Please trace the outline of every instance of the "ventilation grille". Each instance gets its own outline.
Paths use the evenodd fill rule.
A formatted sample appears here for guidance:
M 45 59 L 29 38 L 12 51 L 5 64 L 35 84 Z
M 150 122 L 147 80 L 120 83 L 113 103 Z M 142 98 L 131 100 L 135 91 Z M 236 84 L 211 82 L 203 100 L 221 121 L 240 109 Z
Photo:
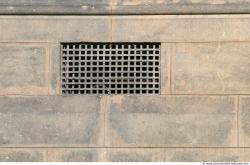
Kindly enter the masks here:
M 61 45 L 62 53 L 62 93 L 65 94 L 159 94 L 160 90 L 160 43 L 64 43 Z

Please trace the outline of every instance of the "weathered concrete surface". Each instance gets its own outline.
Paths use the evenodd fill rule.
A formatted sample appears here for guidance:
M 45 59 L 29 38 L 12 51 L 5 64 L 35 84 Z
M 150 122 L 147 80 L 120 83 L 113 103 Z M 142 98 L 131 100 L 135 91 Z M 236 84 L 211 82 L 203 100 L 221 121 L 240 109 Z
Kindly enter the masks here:
M 250 2 L 248 0 L 239 1 L 235 0 L 232 1 L 222 0 L 168 0 L 117 0 L 116 4 L 112 6 L 112 14 L 199 14 L 232 13 L 249 13 L 249 9 L 246 9 Z
M 39 44 L 0 44 L 0 54 L 1 58 L 0 63 L 0 95 L 13 94 L 39 95 L 47 95 L 49 91 L 48 92 L 49 69 L 49 56 L 45 45 Z
M 250 28 L 246 28 L 250 26 L 250 15 L 219 15 L 221 16 L 208 15 L 178 16 L 114 16 L 110 17 L 106 16 L 29 16 L 0 16 L 0 41 L 5 42 L 81 42 L 79 41 L 88 42 L 123 42 L 121 41 L 128 42 L 211 42 L 234 41 L 250 41 Z
M 113 16 L 112 23 L 112 41 L 122 42 L 120 41 L 129 42 L 193 42 L 199 42 L 234 41 L 250 41 L 250 28 L 246 28 L 250 26 L 250 15 L 191 15 L 183 16 L 175 15 L 173 16 L 125 16 L 121 17 L 117 16 Z
M 0 16 L 0 54 L 2 61 L 0 61 L 0 95 L 36 95 L 32 97 L 18 96 L 0 96 L 0 161 L 56 161 L 222 161 L 249 161 L 250 153 L 249 148 L 226 148 L 230 147 L 250 147 L 248 114 L 250 101 L 249 96 L 241 96 L 238 103 L 238 95 L 250 95 L 249 67 L 250 15 L 197 15 L 173 16 L 37 16 Z M 81 42 L 89 42 L 147 42 L 161 42 L 161 94 L 169 96 L 101 96 L 35 96 L 39 95 L 60 95 L 60 42 Z M 112 1 L 114 12 L 145 9 L 146 4 L 152 5 L 153 1 L 127 1 Z M 98 12 L 96 7 L 82 7 L 90 12 Z M 206 5 L 212 1 L 195 1 L 200 5 Z M 109 1 L 95 1 L 101 5 L 108 3 L 109 10 Z M 156 1 L 160 5 L 167 3 L 171 1 Z M 43 147 L 43 149 L 33 148 L 28 149 L 25 147 Z M 7 2 L 16 3 L 21 2 L 13 0 Z M 173 147 L 192 147 L 190 148 L 171 148 Z M 228 1 L 227 5 L 237 1 Z M 249 1 L 240 1 L 245 4 Z M 17 8 L 8 8 L 13 11 Z M 208 96 L 214 94 L 219 96 Z
M 101 146 L 104 144 L 103 137 L 103 113 L 100 112 L 100 97 L 90 97 L 86 96 L 80 97 L 66 97 L 54 96 L 52 97 L 0 97 L 0 146 L 77 146 Z
M 170 162 L 242 162 L 249 162 L 250 158 L 249 159 L 250 155 L 249 149 L 237 148 L 166 148 L 165 151 L 165 161 Z
M 117 148 L 113 149 L 106 149 L 106 156 L 108 161 L 119 162 L 133 162 L 137 161 L 142 162 L 158 162 L 156 161 L 165 162 L 205 162 L 241 162 L 239 161 L 249 162 L 250 158 L 250 150 L 246 148 L 247 149 L 231 148 L 163 148 L 159 149 L 155 148 L 128 148 L 130 149 L 124 148 Z
M 2 0 L 0 3 L 0 14 L 201 14 L 224 13 L 250 13 L 250 9 L 249 8 L 250 4 L 249 0 L 196 0 L 131 0 L 75 0 L 73 4 L 71 1 L 65 0 L 59 0 L 61 1 L 53 0 L 10 0 Z
M 237 135 L 236 128 L 237 124 L 236 106 L 235 97 L 225 96 L 173 96 L 163 96 L 159 97 L 151 96 L 146 97 L 134 96 L 112 96 L 110 102 L 110 108 L 108 108 L 109 112 L 107 116 L 108 128 L 106 136 L 108 146 L 117 147 L 161 147 L 165 146 L 184 147 L 237 147 Z
M 165 160 L 164 149 L 148 148 L 141 149 L 139 148 L 115 148 L 111 149 L 106 149 L 106 161 L 117 162 L 162 162 Z
M 165 149 L 145 148 L 91 148 L 52 148 L 54 149 L 49 148 L 48 151 L 48 161 L 57 162 L 95 162 L 99 161 L 104 162 L 145 162 L 160 161 L 164 161 L 165 159 Z
M 92 148 L 71 148 L 57 148 L 52 149 L 48 149 L 48 161 L 53 162 L 96 162 L 100 160 L 101 158 L 101 153 L 103 150 L 104 149 Z
M 53 43 L 52 45 L 51 43 L 50 50 L 51 55 L 50 64 L 50 73 L 49 90 L 49 94 L 52 95 L 60 95 L 61 93 L 61 59 L 61 45 L 57 43 Z
M 216 42 L 218 43 L 184 43 L 176 44 L 175 50 L 173 54 L 172 61 L 172 89 L 173 93 L 182 94 L 250 94 L 250 49 L 250 43 L 246 42 L 231 42 L 223 43 Z
M 68 0 L 45 0 L 47 1 L 41 0 L 10 0 L 12 1 L 6 0 L 2 0 L 0 3 L 0 14 L 110 14 L 111 12 L 111 0 L 74 0 L 73 2 Z
M 171 67 L 171 59 L 173 44 L 171 43 L 161 43 L 161 47 L 160 62 L 160 78 L 161 82 L 160 87 L 160 94 L 164 95 L 165 94 L 170 94 L 171 92 L 171 88 L 170 84 L 171 79 L 170 75 Z
M 14 16 L 0 16 L 0 41 L 5 42 L 9 42 L 13 41 L 17 42 L 57 42 L 55 43 L 64 42 L 82 42 L 80 41 L 89 42 L 91 41 L 96 42 L 100 42 L 110 41 L 111 37 L 111 18 L 106 16 L 99 17 L 95 16 L 90 17 L 68 16 Z
M 165 162 L 163 161 L 170 162 L 230 162 L 249 162 L 250 158 L 250 152 L 249 148 L 47 148 L 48 161 L 57 162 L 65 161 L 78 162 L 86 161 L 113 162 Z
M 173 162 L 204 162 L 202 161 L 211 162 L 249 162 L 250 152 L 249 148 L 160 148 L 162 149 L 156 148 L 91 148 L 42 148 L 0 148 L 0 162 L 23 162 L 42 161 L 57 162 L 68 161 L 73 162 L 102 161 L 123 162 L 155 162 L 162 161 Z
M 47 157 L 46 150 L 44 149 L 23 149 L 25 148 L 17 149 L 11 149 L 1 148 L 0 151 L 0 162 L 40 162 L 47 161 Z
M 247 97 L 240 97 L 239 121 L 239 137 L 240 147 L 250 147 L 250 119 L 249 121 L 250 115 L 250 97 L 246 96 Z

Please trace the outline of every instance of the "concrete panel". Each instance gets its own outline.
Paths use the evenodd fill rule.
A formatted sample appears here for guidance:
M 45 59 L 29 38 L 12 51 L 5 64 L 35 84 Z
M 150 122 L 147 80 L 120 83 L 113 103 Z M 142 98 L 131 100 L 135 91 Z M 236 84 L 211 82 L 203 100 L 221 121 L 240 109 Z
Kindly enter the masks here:
M 74 2 L 66 0 L 45 0 L 47 1 L 41 0 L 10 0 L 12 1 L 6 0 L 1 0 L 0 5 L 0 14 L 110 14 L 111 12 L 111 0 L 74 0 Z
M 48 148 L 48 161 L 54 161 L 61 162 L 63 161 L 80 162 L 98 161 L 105 162 L 249 162 L 250 152 L 249 148 L 55 148 Z
M 166 16 L 159 16 L 155 15 L 153 16 L 125 16 L 121 17 L 117 16 L 113 16 L 112 23 L 112 41 L 120 41 L 131 42 L 135 41 L 140 42 L 201 42 L 224 41 L 250 41 L 250 28 L 246 28 L 250 26 L 250 15 L 188 15 L 182 16 L 178 15 Z
M 0 54 L 1 58 L 0 65 L 0 95 L 13 94 L 39 95 L 43 95 L 48 94 L 49 64 L 49 56 L 47 50 L 46 45 L 40 44 L 0 44 Z
M 238 13 L 240 14 L 245 13 L 249 13 L 249 7 L 250 1 L 248 0 L 229 0 L 231 1 L 225 0 L 116 0 L 114 4 L 112 6 L 112 14 L 213 14 L 230 13 L 230 14 L 234 13 Z
M 104 144 L 103 137 L 103 114 L 100 110 L 100 97 L 80 97 L 76 96 L 68 97 L 52 96 L 50 97 L 1 97 L 0 100 L 0 146 L 77 146 L 99 146 Z
M 170 162 L 249 162 L 250 158 L 249 160 L 250 154 L 249 149 L 237 148 L 166 148 L 165 151 L 165 161 Z
M 20 148 L 22 149 L 13 148 L 15 149 L 5 148 L 1 148 L 0 151 L 0 162 L 40 162 L 47 161 L 47 154 L 45 149 L 28 149 Z
M 55 149 L 55 148 L 53 149 L 48 149 L 48 161 L 53 162 L 97 162 L 100 156 L 99 153 L 103 149 L 95 148 L 59 148 Z
M 163 43 L 161 44 L 160 61 L 160 71 L 161 75 L 160 76 L 161 82 L 160 86 L 161 92 L 160 94 L 170 94 L 171 92 L 170 81 L 171 77 L 170 79 L 171 64 L 170 66 L 171 59 L 170 57 L 172 53 L 172 49 L 174 45 L 174 44 L 167 43 Z
M 110 26 L 111 18 L 106 16 L 98 17 L 94 16 L 90 17 L 70 16 L 17 16 L 0 16 L 0 40 L 3 41 L 39 41 L 48 42 L 52 41 L 57 43 L 62 42 L 77 42 L 84 41 L 82 42 L 99 41 L 110 41 L 111 37 L 111 30 Z
M 228 43 L 190 43 L 176 44 L 176 48 L 173 54 L 172 66 L 172 89 L 173 93 L 184 94 L 250 94 L 250 55 L 249 57 L 250 49 L 250 43 L 242 43 L 230 42 Z
M 84 15 L 91 14 L 200 14 L 233 13 L 248 13 L 250 12 L 249 8 L 250 4 L 249 0 L 184 0 L 74 0 L 74 3 L 67 0 L 59 0 L 61 1 L 53 0 L 10 0 L 2 0 L 0 3 L 0 14 L 80 14 Z
M 0 21 L 1 25 L 0 30 L 0 41 L 43 41 L 47 42 L 51 41 L 56 42 L 61 42 L 98 41 L 104 42 L 115 41 L 120 42 L 122 41 L 127 42 L 131 41 L 142 42 L 194 42 L 229 41 L 250 41 L 250 31 L 248 27 L 250 24 L 250 19 L 249 15 L 209 15 L 177 16 L 172 15 L 173 16 L 111 16 L 113 17 L 105 16 L 27 16 L 1 16 Z
M 250 119 L 250 97 L 246 96 L 246 97 L 241 96 L 243 97 L 240 97 L 239 116 L 239 143 L 240 147 L 250 147 L 250 122 L 249 117 Z
M 164 149 L 148 148 L 115 148 L 111 149 L 111 148 L 106 150 L 106 161 L 113 162 L 163 162 L 165 157 L 164 153 Z
M 224 96 L 163 96 L 159 97 L 151 96 L 112 96 L 109 102 L 107 120 L 107 127 L 108 129 L 106 134 L 107 146 L 118 147 L 182 147 L 237 147 L 237 121 L 235 97 Z
M 62 82 L 61 81 L 61 45 L 58 43 L 52 43 L 49 48 L 51 55 L 51 57 L 50 62 L 51 60 L 50 67 L 50 73 L 49 90 L 49 94 L 52 95 L 60 95 L 61 93 Z

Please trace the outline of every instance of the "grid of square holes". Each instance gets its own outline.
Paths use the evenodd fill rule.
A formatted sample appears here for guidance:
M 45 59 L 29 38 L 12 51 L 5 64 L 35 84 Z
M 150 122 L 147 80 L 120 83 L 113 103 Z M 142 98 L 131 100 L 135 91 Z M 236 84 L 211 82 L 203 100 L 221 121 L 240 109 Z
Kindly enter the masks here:
M 62 71 L 62 93 L 65 94 L 160 94 L 160 43 L 61 43 L 62 57 L 62 63 L 61 67 Z

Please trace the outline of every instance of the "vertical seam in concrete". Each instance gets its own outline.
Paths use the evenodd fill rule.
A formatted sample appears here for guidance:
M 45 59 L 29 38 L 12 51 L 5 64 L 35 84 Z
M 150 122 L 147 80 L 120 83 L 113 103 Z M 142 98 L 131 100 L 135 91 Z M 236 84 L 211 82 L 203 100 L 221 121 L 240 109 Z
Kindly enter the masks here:
M 46 151 L 46 156 L 45 161 L 48 162 L 49 160 L 49 149 L 48 148 L 44 151 Z
M 111 96 L 106 96 L 105 107 L 105 113 L 104 111 L 105 115 L 105 147 L 110 147 L 111 142 L 110 144 L 110 142 L 111 136 L 109 135 L 110 131 L 109 128 L 110 130 L 109 125 L 109 118 L 108 120 L 109 114 L 111 103 Z
M 112 20 L 110 20 L 111 28 L 111 32 L 110 41 L 113 42 L 113 17 L 112 15 L 110 19 Z
M 48 76 L 49 80 L 47 80 L 48 90 L 48 95 L 51 95 L 52 94 L 50 84 L 51 86 L 51 82 L 50 82 L 52 78 L 52 75 L 50 75 L 54 72 L 52 71 L 53 67 L 51 66 L 52 64 L 51 60 L 52 62 L 52 50 L 50 46 L 48 46 L 46 50 L 47 51 L 49 52 L 47 52 L 49 56 L 48 60 L 49 58 L 49 71 Z
M 164 150 L 164 152 L 163 159 L 165 163 L 167 160 L 166 156 L 167 154 L 167 148 L 162 149 Z
M 240 96 L 237 96 L 237 100 L 236 98 L 237 102 L 236 100 L 237 106 L 237 147 L 239 147 L 239 115 L 240 101 Z
M 168 82 L 169 83 L 168 88 L 170 94 L 172 94 L 171 87 L 171 69 L 172 65 L 171 67 L 172 63 L 171 60 L 172 52 L 171 51 L 173 44 L 169 44 L 168 48 L 167 49 L 167 58 L 168 62 L 167 63 L 168 67 L 167 65 L 168 71 L 167 70 L 168 78 L 169 79 Z
M 62 72 L 61 68 L 62 62 L 62 48 L 60 47 L 62 47 L 60 42 L 56 44 L 59 44 L 55 47 L 60 49 L 58 49 L 59 51 L 59 59 L 58 57 L 59 61 L 59 65 L 58 63 L 59 67 L 59 76 L 60 76 L 58 80 L 59 82 L 59 87 L 58 88 L 59 92 L 58 90 L 59 95 L 62 95 Z
M 106 99 L 108 98 L 104 97 L 105 99 L 104 106 L 103 104 L 104 110 L 103 114 L 104 112 L 104 147 L 106 147 L 106 131 L 107 133 L 106 128 L 106 106 L 107 100 Z
M 172 59 L 173 61 L 172 57 L 175 52 L 173 51 L 175 51 L 174 47 L 175 49 L 175 44 L 174 43 L 170 45 L 169 58 L 169 80 L 170 78 L 169 83 L 170 83 L 169 86 L 170 90 L 169 88 L 169 93 L 172 94 L 173 94 L 173 88 L 172 90 L 173 86 L 173 63 Z
M 170 50 L 171 44 L 169 43 L 161 43 L 161 47 L 160 52 L 161 50 L 160 57 L 160 89 L 160 95 L 163 95 L 170 94 L 170 59 L 169 54 L 170 56 Z
M 100 104 L 101 108 L 101 112 L 103 115 L 103 130 L 104 128 L 103 135 L 104 136 L 103 139 L 104 147 L 108 146 L 107 145 L 107 141 L 106 143 L 107 140 L 106 138 L 107 130 L 107 123 L 106 125 L 107 119 L 106 119 L 107 117 L 106 116 L 108 103 L 107 102 L 108 98 L 107 97 L 109 96 L 102 96 L 101 99 L 101 106 Z
M 166 44 L 162 43 L 160 45 L 160 58 L 159 56 L 160 60 L 159 66 L 160 68 L 160 95 L 162 95 L 162 93 L 166 94 L 164 93 L 166 92 L 162 92 L 162 88 L 163 84 L 162 79 L 163 75 L 162 77 L 162 64 L 163 60 L 162 59 L 163 54 L 162 51 L 163 53 L 162 49 L 164 49 L 165 45 Z

